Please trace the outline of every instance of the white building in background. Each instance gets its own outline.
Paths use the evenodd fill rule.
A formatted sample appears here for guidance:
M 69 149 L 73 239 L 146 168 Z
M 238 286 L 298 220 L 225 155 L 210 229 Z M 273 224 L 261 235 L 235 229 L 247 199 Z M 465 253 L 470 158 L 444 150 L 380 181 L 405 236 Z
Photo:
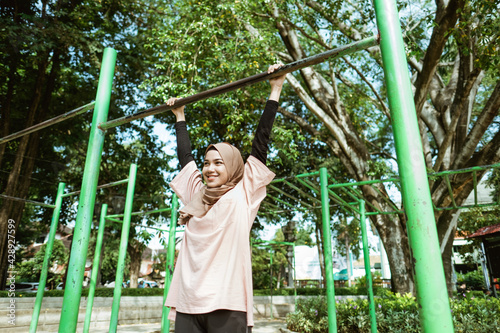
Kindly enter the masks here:
M 295 280 L 316 280 L 320 281 L 322 279 L 318 253 L 317 247 L 315 246 L 311 247 L 303 245 L 305 246 L 295 246 L 295 272 L 296 270 Z
M 298 281 L 298 286 L 305 286 L 309 284 L 322 284 L 322 280 L 321 271 L 317 247 L 301 246 L 295 246 L 295 280 Z M 381 242 L 377 243 L 379 251 L 376 253 L 371 250 L 370 259 L 370 263 L 372 272 L 376 270 L 380 271 L 383 279 L 390 279 L 391 277 L 387 256 Z M 333 260 L 333 274 L 346 272 L 347 264 L 345 257 L 338 256 L 338 252 L 334 251 L 332 260 Z M 363 256 L 354 261 L 351 279 L 358 278 L 365 275 L 364 261 Z

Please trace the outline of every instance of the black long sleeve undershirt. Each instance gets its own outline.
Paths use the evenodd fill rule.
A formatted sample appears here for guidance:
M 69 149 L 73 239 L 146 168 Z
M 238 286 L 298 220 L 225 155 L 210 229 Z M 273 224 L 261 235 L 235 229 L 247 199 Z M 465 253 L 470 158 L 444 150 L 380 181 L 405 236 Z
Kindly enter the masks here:
M 279 103 L 273 100 L 268 100 L 263 113 L 260 119 L 252 145 L 251 155 L 255 157 L 266 165 L 267 157 L 268 144 L 270 137 L 270 135 L 275 118 Z M 181 165 L 181 169 L 190 162 L 194 160 L 190 140 L 185 121 L 178 121 L 174 126 L 176 131 L 177 145 L 177 153 L 179 161 Z
M 185 167 L 188 163 L 194 160 L 192 153 L 191 143 L 187 129 L 186 121 L 180 121 L 176 122 L 174 126 L 176 131 L 177 147 L 177 151 L 178 159 L 181 165 L 181 169 Z
M 268 145 L 272 128 L 275 118 L 279 103 L 273 100 L 268 100 L 265 106 L 264 111 L 260 119 L 255 135 L 252 145 L 251 155 L 255 157 L 260 160 L 264 164 L 266 164 L 267 158 Z

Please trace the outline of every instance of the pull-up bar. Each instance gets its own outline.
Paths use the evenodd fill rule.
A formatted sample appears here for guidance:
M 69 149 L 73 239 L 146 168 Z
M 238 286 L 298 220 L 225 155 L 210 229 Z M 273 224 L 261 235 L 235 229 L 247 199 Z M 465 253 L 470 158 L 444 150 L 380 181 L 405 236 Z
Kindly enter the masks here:
M 28 204 L 32 204 L 44 207 L 51 208 L 55 208 L 55 205 L 51 204 L 48 204 L 40 202 L 34 201 L 16 197 L 8 196 L 9 195 L 0 194 L 0 198 L 6 199 L 9 200 L 23 202 Z
M 362 40 L 309 57 L 285 65 L 278 70 L 270 74 L 265 72 L 232 82 L 183 98 L 178 99 L 173 106 L 165 104 L 141 111 L 134 114 L 115 119 L 104 123 L 99 124 L 99 129 L 104 130 L 128 123 L 134 120 L 140 119 L 170 110 L 174 108 L 189 104 L 222 94 L 228 92 L 236 90 L 246 86 L 270 79 L 279 76 L 310 66 L 323 62 L 327 59 L 333 57 L 338 57 L 342 56 L 377 45 L 379 42 L 379 36 L 374 36 Z
M 63 114 L 50 119 L 38 124 L 32 126 L 18 132 L 11 134 L 0 139 L 0 144 L 2 144 L 12 140 L 34 132 L 39 130 L 53 125 L 68 119 L 86 112 L 94 107 L 95 102 L 92 102 L 85 105 L 79 107 Z

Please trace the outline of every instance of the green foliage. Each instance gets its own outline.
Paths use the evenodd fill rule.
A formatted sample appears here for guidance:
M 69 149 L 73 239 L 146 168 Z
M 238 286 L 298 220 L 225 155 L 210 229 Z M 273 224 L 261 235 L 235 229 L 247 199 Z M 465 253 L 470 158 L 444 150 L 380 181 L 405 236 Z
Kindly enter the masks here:
M 306 287 L 304 288 L 279 288 L 281 289 L 274 288 L 272 292 L 273 295 L 278 296 L 291 296 L 296 294 L 302 296 L 313 296 L 326 295 L 326 288 Z M 335 288 L 335 296 L 345 296 L 360 295 L 365 296 L 367 295 L 367 291 L 366 287 L 362 286 L 356 286 L 352 287 L 341 287 Z M 254 289 L 254 295 L 261 296 L 267 296 L 271 295 L 271 292 L 269 288 L 264 289 Z M 384 288 L 378 287 L 373 288 L 375 295 L 381 296 L 385 295 L 389 290 Z
M 500 330 L 500 300 L 493 298 L 466 298 L 462 297 L 450 301 L 451 310 L 453 314 L 455 332 L 496 332 Z M 386 292 L 385 296 L 375 299 L 376 311 L 377 331 L 381 333 L 388 332 L 420 332 L 420 322 L 418 312 L 418 304 L 415 298 L 409 294 L 402 295 Z M 313 298 L 298 299 L 296 312 L 287 315 L 287 328 L 295 332 L 314 333 L 328 332 L 327 309 L 326 297 L 315 297 Z M 336 301 L 336 314 L 338 333 L 370 332 L 369 304 L 367 300 Z
M 484 277 L 482 269 L 478 269 L 478 270 L 473 271 L 465 273 L 466 274 L 457 273 L 457 284 L 459 287 L 464 284 L 465 284 L 465 290 L 485 290 L 486 286 L 485 284 Z
M 158 288 L 121 288 L 121 296 L 163 296 L 164 293 L 164 289 Z M 113 297 L 114 288 L 96 288 L 95 291 L 94 297 Z M 64 297 L 64 290 L 49 290 L 44 292 L 44 297 Z M 37 293 L 24 293 L 18 292 L 15 297 L 36 297 Z M 89 292 L 89 288 L 83 288 L 81 295 L 83 297 L 87 297 Z M 8 297 L 8 291 L 0 291 L 0 297 Z
M 152 8 L 156 1 L 42 1 L 26 0 L 21 3 L 4 1 L 0 13 L 2 32 L 0 36 L 0 102 L 1 136 L 16 132 L 34 123 L 39 123 L 95 100 L 102 54 L 105 47 L 111 46 L 118 52 L 109 116 L 109 120 L 128 114 L 148 105 L 149 94 L 136 88 L 150 74 L 155 57 L 143 48 L 146 40 L 161 14 Z M 13 166 L 15 158 L 24 158 L 23 173 L 16 183 L 15 196 L 26 196 L 32 200 L 53 203 L 58 181 L 65 181 L 68 192 L 80 190 L 92 115 L 91 111 L 40 131 L 30 136 L 29 150 L 19 151 L 20 139 L 12 141 L 0 148 L 0 185 L 3 193 L 10 172 L 14 173 Z M 162 207 L 169 202 L 166 190 L 165 172 L 170 170 L 162 145 L 153 134 L 150 118 L 107 131 L 98 183 L 103 184 L 127 178 L 129 165 L 133 162 L 138 164 L 138 173 L 133 210 L 145 210 Z M 22 249 L 48 230 L 53 209 L 26 206 L 16 233 L 16 242 Z M 103 202 L 110 204 L 114 197 L 124 196 L 126 185 L 98 191 L 95 212 Z M 75 220 L 75 205 L 72 197 L 64 200 L 59 222 L 63 225 Z M 32 268 L 33 263 L 21 263 L 23 272 L 33 278 L 39 268 Z M 148 233 L 137 233 L 132 227 L 130 235 L 145 243 L 152 237 Z M 20 262 L 30 258 L 29 254 L 22 255 L 20 250 L 16 259 Z M 144 224 L 155 224 L 156 218 L 144 220 Z M 137 217 L 133 222 L 143 222 L 143 217 Z M 28 165 L 33 162 L 33 173 Z
M 115 233 L 108 236 L 103 246 L 104 256 L 101 265 L 101 283 L 103 284 L 107 282 L 115 281 L 116 277 L 117 266 L 119 253 L 120 239 L 120 233 Z M 129 271 L 128 267 L 130 263 L 130 259 L 127 255 L 125 259 L 125 264 L 124 275 L 125 277 L 129 276 Z
M 312 240 L 311 236 L 314 232 L 314 227 L 311 225 L 307 226 L 304 227 L 306 228 L 301 228 L 295 231 L 295 246 L 306 245 L 310 247 L 316 245 L 316 243 Z
M 30 260 L 22 261 L 18 261 L 16 264 L 16 282 L 32 282 L 39 281 L 45 255 L 46 245 L 45 243 L 36 254 Z M 50 259 L 48 264 L 49 270 L 47 275 L 46 286 L 54 286 L 61 282 L 64 271 L 59 274 L 55 274 L 50 271 L 50 269 L 54 264 L 63 265 L 67 263 L 69 256 L 69 252 L 66 248 L 61 240 L 55 238 Z
M 474 0 L 472 1 L 467 1 L 465 6 L 460 12 L 459 21 L 457 27 L 453 35 L 457 42 L 461 47 L 462 52 L 468 55 L 471 54 L 474 56 L 474 66 L 485 70 L 492 69 L 498 76 L 500 65 L 500 52 L 498 47 L 500 40 L 498 33 L 500 26 L 500 20 L 498 16 L 498 2 L 491 0 Z
M 354 255 L 355 257 L 359 257 L 362 249 L 361 246 L 361 228 L 358 219 L 352 219 L 349 223 L 345 217 L 342 217 L 332 222 L 332 228 L 336 231 L 337 235 L 336 250 L 344 256 L 347 254 L 346 239 L 349 246 L 350 256 Z
M 287 315 L 287 328 L 295 332 L 314 333 L 328 332 L 328 309 L 326 297 L 313 297 L 315 298 L 298 299 L 295 312 Z
M 147 46 L 160 57 L 156 65 L 158 74 L 145 81 L 145 86 L 153 88 L 152 95 L 161 101 L 173 96 L 182 97 L 265 71 L 269 65 L 275 62 L 272 55 L 265 51 L 267 40 L 253 36 L 244 28 L 239 12 L 246 9 L 247 2 L 224 2 L 200 1 L 194 7 L 189 1 L 180 1 L 173 4 L 166 13 L 168 19 L 164 20 L 164 25 L 153 30 L 154 34 Z M 248 127 L 253 128 L 263 107 L 263 101 L 267 93 L 266 82 L 221 96 L 215 97 L 187 106 L 188 121 L 195 155 L 199 158 L 209 143 L 221 141 L 228 141 L 239 147 L 243 152 L 248 154 L 253 133 Z M 171 115 L 167 113 L 166 118 L 171 119 Z
M 472 208 L 460 214 L 457 226 L 457 233 L 459 236 L 466 237 L 479 230 L 480 228 L 491 225 L 498 224 L 498 216 L 500 216 L 500 207 L 492 207 L 488 209 L 480 208 Z M 481 242 L 480 238 L 466 238 L 469 242 L 462 246 L 458 247 L 458 253 L 463 257 L 465 262 L 470 263 L 476 263 L 477 261 L 473 255 L 476 251 L 481 251 Z

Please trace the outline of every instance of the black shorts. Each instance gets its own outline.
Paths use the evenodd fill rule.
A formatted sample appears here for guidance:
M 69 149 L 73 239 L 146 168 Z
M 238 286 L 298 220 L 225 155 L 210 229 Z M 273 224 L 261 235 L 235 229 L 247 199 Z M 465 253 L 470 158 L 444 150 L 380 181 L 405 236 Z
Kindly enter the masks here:
M 246 312 L 226 310 L 217 310 L 212 312 L 203 314 L 189 314 L 176 312 L 175 329 L 175 333 L 251 333 L 251 327 L 247 327 L 247 317 Z

